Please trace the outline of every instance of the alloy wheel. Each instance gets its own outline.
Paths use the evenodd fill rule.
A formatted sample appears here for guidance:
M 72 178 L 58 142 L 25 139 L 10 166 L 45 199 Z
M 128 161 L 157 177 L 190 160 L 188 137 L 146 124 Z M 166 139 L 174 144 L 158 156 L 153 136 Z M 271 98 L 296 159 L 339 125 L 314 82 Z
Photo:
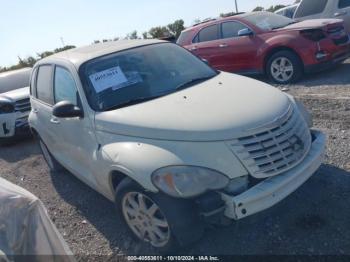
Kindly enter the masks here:
M 273 77 L 275 79 L 280 82 L 286 82 L 290 80 L 293 76 L 294 72 L 294 68 L 292 63 L 288 58 L 284 57 L 279 57 L 272 61 L 270 71 L 271 69 L 271 74 Z
M 163 247 L 169 242 L 170 238 L 170 230 L 168 222 L 166 218 L 156 203 L 151 199 L 145 195 L 141 193 L 137 192 L 128 192 L 124 197 L 122 201 L 122 211 L 125 219 L 127 223 L 130 228 L 138 238 L 144 241 L 149 242 L 152 246 L 157 247 Z

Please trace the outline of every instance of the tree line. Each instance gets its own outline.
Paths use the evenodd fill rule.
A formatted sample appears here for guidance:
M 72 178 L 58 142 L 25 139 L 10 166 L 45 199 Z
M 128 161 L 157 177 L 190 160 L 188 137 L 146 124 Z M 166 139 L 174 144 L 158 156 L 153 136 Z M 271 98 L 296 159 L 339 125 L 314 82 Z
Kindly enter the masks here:
M 37 53 L 37 55 L 36 57 L 30 56 L 26 58 L 22 58 L 18 56 L 18 63 L 15 65 L 8 67 L 0 67 L 0 73 L 3 72 L 29 67 L 33 67 L 36 62 L 48 56 L 70 49 L 75 48 L 75 46 L 71 45 L 67 45 L 61 48 L 57 48 L 52 51 L 46 51 L 41 53 Z
M 110 39 L 94 40 L 93 44 L 101 43 L 102 42 L 117 41 L 123 39 L 155 39 L 172 37 L 175 39 L 177 39 L 182 31 L 185 29 L 184 22 L 181 18 L 165 26 L 159 26 L 153 27 L 146 32 L 143 32 L 140 36 L 136 30 L 131 32 L 124 37 L 117 37 Z M 46 51 L 39 53 L 38 52 L 36 57 L 31 56 L 24 58 L 18 57 L 18 64 L 8 67 L 0 67 L 0 72 L 4 72 L 23 68 L 28 67 L 33 67 L 36 62 L 50 55 L 70 49 L 75 48 L 75 46 L 71 45 L 67 45 L 61 48 L 57 48 L 52 51 Z M 285 5 L 277 5 L 264 9 L 263 7 L 259 6 L 253 9 L 253 11 L 265 11 L 274 12 L 279 9 L 285 7 Z M 235 12 L 229 12 L 227 13 L 221 13 L 219 17 L 226 17 L 231 16 L 235 14 Z M 193 22 L 194 24 L 203 21 L 199 19 L 195 19 Z M 301 1 L 297 0 L 296 3 Z

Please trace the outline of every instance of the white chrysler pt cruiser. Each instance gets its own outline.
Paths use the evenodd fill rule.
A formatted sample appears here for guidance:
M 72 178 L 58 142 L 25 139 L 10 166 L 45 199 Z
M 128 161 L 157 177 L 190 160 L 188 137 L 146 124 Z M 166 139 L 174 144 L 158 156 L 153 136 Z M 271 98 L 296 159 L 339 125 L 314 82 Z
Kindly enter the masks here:
M 66 51 L 41 60 L 34 67 L 31 80 L 31 99 L 32 109 L 29 119 L 31 129 L 38 138 L 44 157 L 52 171 L 57 171 L 63 167 L 116 204 L 119 214 L 134 235 L 162 252 L 197 240 L 201 235 L 207 223 L 225 223 L 243 218 L 273 206 L 302 185 L 320 166 L 324 157 L 326 139 L 324 134 L 312 128 L 312 119 L 301 103 L 271 86 L 242 76 L 216 71 L 181 47 L 164 41 L 152 40 L 136 40 L 105 43 Z

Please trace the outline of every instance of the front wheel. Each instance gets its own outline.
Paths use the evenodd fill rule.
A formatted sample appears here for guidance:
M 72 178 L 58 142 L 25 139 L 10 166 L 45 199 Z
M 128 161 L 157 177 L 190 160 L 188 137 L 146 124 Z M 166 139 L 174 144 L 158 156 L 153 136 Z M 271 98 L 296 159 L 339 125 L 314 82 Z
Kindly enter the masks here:
M 302 63 L 297 55 L 290 51 L 279 51 L 272 55 L 268 60 L 265 71 L 270 79 L 274 82 L 278 84 L 288 84 L 293 83 L 300 79 L 303 74 L 303 67 Z
M 146 191 L 139 185 L 131 179 L 125 178 L 118 186 L 116 190 L 116 202 L 117 208 L 127 226 L 135 237 L 140 240 L 147 243 L 152 247 L 156 249 L 161 253 L 174 252 L 183 244 L 187 245 L 199 239 L 203 232 L 203 228 L 193 207 L 192 203 L 181 199 L 176 199 L 163 195 Z

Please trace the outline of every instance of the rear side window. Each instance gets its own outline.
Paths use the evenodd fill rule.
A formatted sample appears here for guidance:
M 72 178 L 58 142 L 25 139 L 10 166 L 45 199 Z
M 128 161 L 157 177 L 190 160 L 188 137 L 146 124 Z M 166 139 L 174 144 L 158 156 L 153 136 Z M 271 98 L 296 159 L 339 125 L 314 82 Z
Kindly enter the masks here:
M 219 34 L 218 25 L 211 25 L 213 26 L 209 26 L 201 30 L 198 35 L 198 42 L 204 42 L 211 41 L 219 39 Z
M 297 10 L 297 14 L 296 12 L 295 18 L 309 16 L 318 14 L 323 12 L 325 9 L 328 2 L 328 0 L 316 0 L 318 1 L 312 0 L 303 0 L 300 4 L 299 8 Z
M 54 87 L 55 103 L 57 103 L 63 101 L 68 101 L 76 105 L 78 100 L 77 97 L 77 90 L 75 82 L 73 77 L 69 71 L 61 67 L 57 66 L 56 65 L 55 72 L 54 83 Z
M 338 8 L 340 9 L 350 7 L 350 0 L 339 0 Z
M 246 26 L 238 22 L 230 21 L 232 22 L 226 22 L 222 23 L 222 38 L 227 38 L 238 37 L 238 32 L 243 29 L 247 28 Z
M 38 99 L 46 103 L 51 105 L 53 104 L 52 83 L 52 66 L 50 65 L 44 65 L 39 67 L 38 72 L 36 83 L 36 94 Z

